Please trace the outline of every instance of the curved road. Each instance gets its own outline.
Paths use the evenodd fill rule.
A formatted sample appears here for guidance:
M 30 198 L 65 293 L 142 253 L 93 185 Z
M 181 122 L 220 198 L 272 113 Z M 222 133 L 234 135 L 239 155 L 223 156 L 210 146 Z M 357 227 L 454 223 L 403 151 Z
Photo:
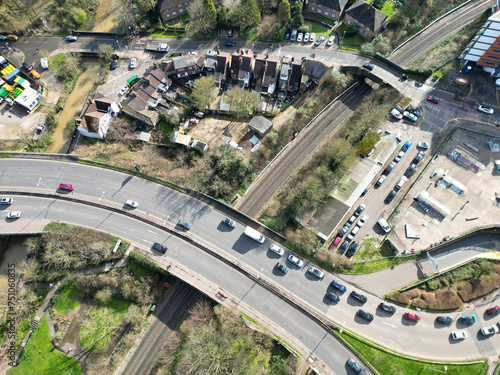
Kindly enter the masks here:
M 332 280 L 347 279 L 347 277 L 328 274 L 324 280 L 318 280 L 305 273 L 308 263 L 300 270 L 290 265 L 290 272 L 285 277 L 274 269 L 278 257 L 268 251 L 270 240 L 261 245 L 243 235 L 244 226 L 238 223 L 235 229 L 231 230 L 221 222 L 223 215 L 198 201 L 177 192 L 151 182 L 116 172 L 73 163 L 18 159 L 2 159 L 2 172 L 0 183 L 2 191 L 13 189 L 42 191 L 53 194 L 60 182 L 75 183 L 75 196 L 103 201 L 119 209 L 127 198 L 139 201 L 139 210 L 146 212 L 151 219 L 159 223 L 175 223 L 179 217 L 190 221 L 193 225 L 189 235 L 209 243 L 220 252 L 255 270 L 262 269 L 261 276 L 278 288 L 289 291 L 327 318 L 382 345 L 403 353 L 436 360 L 471 359 L 495 355 L 500 347 L 500 335 L 485 339 L 477 332 L 481 326 L 496 323 L 484 314 L 485 306 L 472 306 L 459 313 L 450 314 L 455 320 L 451 326 L 437 326 L 434 322 L 436 314 L 421 312 L 422 321 L 417 324 L 410 323 L 401 318 L 405 308 L 398 308 L 398 312 L 392 316 L 378 310 L 377 305 L 382 301 L 371 293 L 362 308 L 375 314 L 375 320 L 369 324 L 357 318 L 354 313 L 362 306 L 347 295 L 353 289 L 366 294 L 347 282 L 348 293 L 342 295 L 339 304 L 329 304 L 324 297 Z M 0 221 L 0 232 L 5 233 L 14 228 L 28 225 L 34 220 L 59 220 L 100 229 L 149 248 L 153 242 L 165 243 L 169 248 L 166 256 L 177 260 L 244 301 L 295 336 L 311 349 L 337 373 L 342 373 L 346 370 L 330 359 L 332 350 L 343 353 L 338 358 L 345 358 L 350 354 L 320 327 L 302 314 L 250 280 L 176 237 L 123 215 L 92 207 L 59 200 L 17 196 L 10 209 L 23 211 L 23 217 L 17 222 Z M 474 313 L 478 318 L 478 322 L 468 329 L 455 321 L 460 314 Z M 449 334 L 455 329 L 467 329 L 470 337 L 461 343 L 452 343 Z M 387 270 L 382 278 L 388 285 L 393 271 Z M 498 249 L 498 238 L 491 238 L 490 242 Z M 324 356 L 319 354 L 316 344 L 325 350 Z

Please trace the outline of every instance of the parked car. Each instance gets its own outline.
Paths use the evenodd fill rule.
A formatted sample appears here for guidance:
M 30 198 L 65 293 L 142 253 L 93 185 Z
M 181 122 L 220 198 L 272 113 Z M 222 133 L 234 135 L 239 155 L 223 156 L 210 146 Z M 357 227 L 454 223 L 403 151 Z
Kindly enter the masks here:
M 410 121 L 415 122 L 418 120 L 418 117 L 416 116 L 412 113 L 408 111 L 404 111 L 403 114 L 403 116 L 410 120 Z
M 394 306 L 383 303 L 380 303 L 379 306 L 379 308 L 387 312 L 394 314 L 396 312 L 396 308 Z
M 233 37 L 233 31 L 234 30 L 230 29 L 228 31 L 228 37 Z
M 349 240 L 348 242 L 347 240 L 342 243 L 342 244 L 339 248 L 339 250 L 338 248 L 340 254 L 343 254 L 347 249 L 349 244 Z
M 341 239 L 340 235 L 339 237 L 338 235 L 333 242 L 332 245 L 334 247 L 335 247 L 340 243 Z
M 297 37 L 297 42 L 300 42 L 298 43 L 302 42 L 303 38 L 303 33 L 299 33 Z
M 132 208 L 136 208 L 138 207 L 138 203 L 134 201 L 130 200 L 127 200 L 125 203 L 125 205 L 130 207 Z
M 420 117 L 421 115 L 421 113 L 415 108 L 413 108 L 409 107 L 408 110 L 409 112 L 414 114 L 415 116 Z
M 362 67 L 370 71 L 372 71 L 374 69 L 374 65 L 369 63 L 363 63 Z
M 427 150 L 430 147 L 428 143 L 426 142 L 419 142 L 417 145 L 417 147 Z
M 18 36 L 13 34 L 8 34 L 6 37 L 7 40 L 16 41 L 18 40 Z
M 178 226 L 182 228 L 182 229 L 187 231 L 188 230 L 191 228 L 191 224 L 190 223 L 183 220 L 179 220 L 177 224 Z
M 21 212 L 19 211 L 12 211 L 8 213 L 7 218 L 10 219 L 16 219 L 20 217 L 21 216 Z
M 134 69 L 136 67 L 137 59 L 138 58 L 134 57 L 132 58 L 131 59 L 129 64 L 129 68 L 131 69 Z
M 15 103 L 11 98 L 8 97 L 4 99 L 7 104 L 12 107 L 13 107 Z
M 357 315 L 369 321 L 373 321 L 374 318 L 372 314 L 360 309 L 360 310 L 357 311 L 356 315 Z
M 63 190 L 72 191 L 73 191 L 74 187 L 72 184 L 62 183 L 59 184 L 59 189 Z
M 465 331 L 455 331 L 451 333 L 451 335 L 452 339 L 457 340 L 462 340 L 467 338 L 468 337 L 468 333 Z
M 425 152 L 424 151 L 420 151 L 413 161 L 413 164 L 417 164 L 422 160 L 425 155 Z
M 342 284 L 334 280 L 331 285 L 335 288 L 339 290 L 340 292 L 345 293 L 347 290 L 347 288 Z
M 41 58 L 40 60 L 40 64 L 43 69 L 48 69 L 49 65 L 48 63 L 48 59 L 46 58 Z
M 339 302 L 340 300 L 340 299 L 337 295 L 332 292 L 327 292 L 326 296 L 331 300 L 335 302 Z
M 153 249 L 162 253 L 165 254 L 168 249 L 167 248 L 167 247 L 156 242 L 155 242 L 152 247 Z
M 392 190 L 389 194 L 385 199 L 384 202 L 385 204 L 389 204 L 394 198 L 397 193 L 397 191 L 396 190 Z
M 338 235 L 338 236 L 342 237 L 346 234 L 349 229 L 349 226 L 345 225 L 341 230 Z
M 290 32 L 286 32 L 284 38 L 285 40 L 289 40 L 290 38 Z
M 9 205 L 13 203 L 13 199 L 12 198 L 4 197 L 2 198 L 0 198 L 0 204 L 3 205 Z
M 311 43 L 315 42 L 316 38 L 316 34 L 315 33 L 311 33 L 309 37 L 309 42 Z
M 440 100 L 439 98 L 433 96 L 429 96 L 428 95 L 427 100 L 436 104 L 438 104 Z
M 130 86 L 126 85 L 122 87 L 119 92 L 118 95 L 119 96 L 125 95 L 129 90 L 129 87 Z
M 347 226 L 351 227 L 354 222 L 356 221 L 357 217 L 357 215 L 352 215 L 346 223 Z
M 346 253 L 346 256 L 350 258 L 351 257 L 356 253 L 358 246 L 359 248 L 359 243 L 355 241 L 353 242 L 352 242 L 348 249 Z
M 475 323 L 476 321 L 476 317 L 473 315 L 468 315 L 460 317 L 458 321 L 462 324 L 467 325 L 471 325 Z
M 387 175 L 389 175 L 392 171 L 396 165 L 396 163 L 395 162 L 391 162 L 387 168 L 385 169 L 383 173 Z
M 21 67 L 27 71 L 28 71 L 33 68 L 32 67 L 32 66 L 25 62 L 24 61 L 21 65 Z
M 236 46 L 234 45 L 237 44 L 233 41 L 226 41 L 225 44 L 225 46 L 230 47 Z
M 408 150 L 412 143 L 410 143 L 412 142 L 408 140 L 403 146 L 401 150 L 404 152 L 406 152 Z
M 443 324 L 451 324 L 453 321 L 454 320 L 450 317 L 444 316 L 438 316 L 436 319 L 437 322 Z
M 309 35 L 310 35 L 307 31 L 304 36 L 303 41 L 305 43 L 309 42 Z
M 34 77 L 32 78 L 39 79 L 41 77 L 40 73 L 38 73 L 35 69 L 31 68 L 29 71 L 29 73 Z
M 222 221 L 225 224 L 232 228 L 235 228 L 236 223 L 235 222 L 235 221 L 227 217 L 224 217 Z
M 304 265 L 304 261 L 293 255 L 289 255 L 288 259 L 290 262 L 298 267 L 302 267 Z
M 495 323 L 494 325 L 484 327 L 481 329 L 481 333 L 485 336 L 494 335 L 492 334 L 498 333 L 499 330 Z
M 365 204 L 361 204 L 356 210 L 354 214 L 355 216 L 359 216 L 361 212 L 363 212 L 366 207 L 366 205 Z
M 481 112 L 488 114 L 493 114 L 494 112 L 495 111 L 491 108 L 486 106 L 480 105 L 477 109 Z
M 359 230 L 359 227 L 357 226 L 355 226 L 352 231 L 348 234 L 347 238 L 348 240 L 352 240 L 356 235 Z
M 322 36 L 321 35 L 315 43 L 314 42 L 315 46 L 319 46 L 320 45 L 325 41 L 325 37 Z
M 404 176 L 403 175 L 395 186 L 395 189 L 400 190 L 408 179 L 408 178 Z
M 404 318 L 408 320 L 411 320 L 416 322 L 420 321 L 420 317 L 418 315 L 411 313 L 408 312 L 404 314 Z
M 287 266 L 278 262 L 276 265 L 276 268 L 280 271 L 285 274 L 287 274 L 289 269 L 288 268 Z
M 271 244 L 269 250 L 280 256 L 283 256 L 285 253 L 285 251 L 280 247 L 275 244 Z
M 69 42 L 73 42 L 77 41 L 78 37 L 74 36 L 66 36 L 65 39 L 65 41 Z
M 111 63 L 110 66 L 110 70 L 115 70 L 117 68 L 118 60 L 117 58 L 114 58 Z
M 416 168 L 416 164 L 411 164 L 405 172 L 404 176 L 405 175 L 408 178 L 410 178 L 413 174 L 414 173 Z
M 334 42 L 335 40 L 335 36 L 330 36 L 326 44 L 327 46 L 331 46 Z
M 313 266 L 310 266 L 307 271 L 309 273 L 310 273 L 315 276 L 319 278 L 319 279 L 323 279 L 325 275 L 323 271 L 320 270 Z
M 386 175 L 382 175 L 376 183 L 377 186 L 381 186 L 386 179 L 387 177 Z
M 396 163 L 400 161 L 404 155 L 406 153 L 402 151 L 400 151 L 396 157 L 395 156 L 394 162 L 396 162 Z
M 363 215 L 359 220 L 357 224 L 357 226 L 362 227 L 366 222 L 366 221 L 369 217 L 367 215 Z
M 351 297 L 358 300 L 363 303 L 366 303 L 367 301 L 367 297 L 361 294 L 356 292 L 357 291 L 353 291 L 350 293 L 350 297 Z
M 347 361 L 347 365 L 352 369 L 359 375 L 362 375 L 363 373 L 363 369 L 357 364 L 353 358 L 351 358 Z
M 486 310 L 487 314 L 491 316 L 495 316 L 499 314 L 500 312 L 500 306 L 497 305 L 497 306 L 492 307 Z
M 393 108 L 390 113 L 391 113 L 392 116 L 399 120 L 403 118 L 403 116 L 397 109 Z

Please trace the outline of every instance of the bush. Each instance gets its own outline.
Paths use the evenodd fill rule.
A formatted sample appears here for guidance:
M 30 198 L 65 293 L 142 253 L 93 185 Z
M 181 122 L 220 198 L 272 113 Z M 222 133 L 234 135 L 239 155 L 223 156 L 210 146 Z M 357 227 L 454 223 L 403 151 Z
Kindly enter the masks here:
M 131 251 L 129 255 L 130 258 L 137 263 L 143 267 L 144 267 L 158 273 L 168 276 L 170 274 L 166 270 L 162 268 L 156 263 L 152 261 L 148 258 L 144 256 L 143 255 L 133 251 Z
M 359 27 L 356 25 L 354 24 L 350 24 L 352 25 L 347 25 L 345 29 L 345 35 L 348 36 L 352 36 L 357 34 L 359 30 Z

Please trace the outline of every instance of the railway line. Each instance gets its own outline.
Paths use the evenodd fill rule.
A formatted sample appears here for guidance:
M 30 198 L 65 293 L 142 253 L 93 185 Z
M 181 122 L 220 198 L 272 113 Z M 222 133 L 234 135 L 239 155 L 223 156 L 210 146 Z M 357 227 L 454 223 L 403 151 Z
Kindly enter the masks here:
M 236 208 L 247 215 L 256 218 L 259 216 L 268 201 L 272 199 L 288 178 L 292 176 L 308 158 L 312 151 L 325 141 L 340 123 L 350 115 L 361 102 L 364 96 L 371 90 L 370 86 L 363 82 L 359 81 L 353 85 L 335 102 L 305 128 L 293 143 L 289 144 L 280 155 L 271 162 L 254 182 Z
M 200 298 L 201 293 L 186 283 L 179 280 L 181 284 L 177 287 L 166 306 L 144 335 L 137 348 L 133 353 L 130 359 L 120 371 L 119 373 L 125 375 L 144 375 L 149 374 L 157 359 L 159 357 L 163 342 L 168 339 L 170 333 L 178 327 L 182 321 L 185 311 L 196 301 Z

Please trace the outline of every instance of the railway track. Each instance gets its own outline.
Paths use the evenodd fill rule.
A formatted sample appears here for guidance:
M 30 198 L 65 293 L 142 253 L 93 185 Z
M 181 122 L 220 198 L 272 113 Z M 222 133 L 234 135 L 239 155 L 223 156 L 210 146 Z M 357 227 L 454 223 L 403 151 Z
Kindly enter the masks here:
M 463 7 L 445 17 L 401 47 L 393 52 L 388 58 L 393 62 L 403 67 L 408 65 L 429 51 L 438 44 L 456 33 L 470 23 L 477 19 L 488 8 L 495 4 L 495 0 L 489 0 L 485 1 L 477 1 Z
M 161 350 L 163 341 L 167 339 L 172 330 L 177 329 L 181 322 L 184 314 L 191 304 L 197 300 L 202 294 L 185 282 L 182 282 L 176 290 L 163 310 L 144 335 L 142 340 L 130 359 L 120 373 L 124 375 L 142 375 L 149 374 L 159 355 Z
M 358 82 L 349 89 L 334 103 L 324 112 L 313 121 L 296 139 L 294 143 L 289 145 L 282 153 L 281 155 L 271 162 L 252 185 L 236 208 L 247 215 L 256 218 L 258 217 L 268 201 L 272 199 L 289 177 L 293 176 L 303 163 L 310 156 L 311 152 L 327 139 L 338 124 L 348 117 L 361 102 L 365 94 L 369 92 L 371 88 L 366 84 L 362 82 Z

